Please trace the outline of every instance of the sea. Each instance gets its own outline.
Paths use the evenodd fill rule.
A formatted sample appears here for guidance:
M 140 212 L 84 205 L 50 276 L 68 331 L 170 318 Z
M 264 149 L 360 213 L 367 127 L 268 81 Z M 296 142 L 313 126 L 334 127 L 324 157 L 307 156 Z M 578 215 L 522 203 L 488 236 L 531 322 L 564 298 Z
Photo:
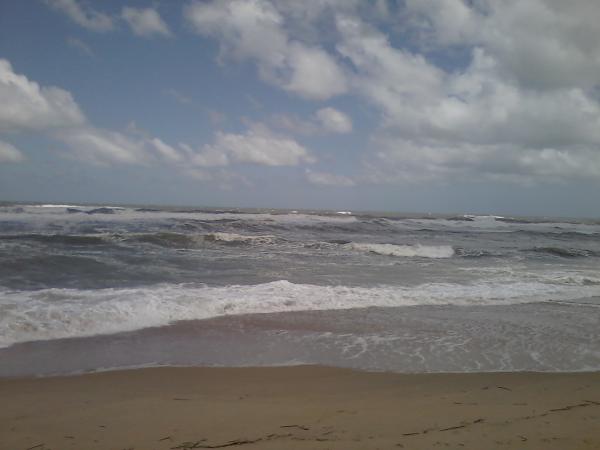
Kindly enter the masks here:
M 600 220 L 482 215 L 409 214 L 372 212 L 94 205 L 0 203 L 0 376 L 43 376 L 151 366 L 270 366 L 312 364 L 407 373 L 438 372 L 600 371 Z

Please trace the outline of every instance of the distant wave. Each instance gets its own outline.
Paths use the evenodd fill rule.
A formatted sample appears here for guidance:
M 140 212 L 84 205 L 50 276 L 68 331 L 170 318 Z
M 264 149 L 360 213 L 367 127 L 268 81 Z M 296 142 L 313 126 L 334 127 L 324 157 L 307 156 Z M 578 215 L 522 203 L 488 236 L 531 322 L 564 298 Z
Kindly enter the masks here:
M 219 232 L 217 233 L 211 233 L 204 235 L 204 240 L 209 241 L 227 243 L 261 244 L 269 244 L 273 243 L 276 239 L 276 237 L 272 235 L 243 235 L 232 233 Z
M 537 253 L 541 253 L 567 258 L 574 258 L 585 257 L 600 256 L 599 254 L 590 250 L 584 249 L 569 248 L 553 247 L 536 247 L 529 250 Z
M 459 247 L 454 249 L 457 256 L 468 258 L 475 258 L 495 256 L 506 256 L 501 253 L 482 249 L 470 249 Z
M 511 233 L 517 233 L 528 234 L 534 236 L 543 237 L 547 237 L 553 239 L 591 239 L 589 238 L 595 239 L 599 237 L 600 233 L 591 230 L 589 231 L 578 231 L 570 230 L 556 229 L 551 231 L 545 230 L 542 231 L 538 230 L 516 230 Z
M 97 208 L 86 210 L 82 210 L 78 208 L 65 208 L 69 214 L 84 213 L 89 215 L 100 214 L 114 214 L 118 211 L 124 210 L 122 209 L 124 208 L 104 207 Z
M 233 233 L 219 232 L 199 234 L 164 232 L 156 233 L 143 233 L 126 235 L 125 240 L 132 240 L 167 247 L 180 247 L 184 248 L 197 246 L 205 242 L 234 245 L 270 244 L 276 241 L 276 237 L 271 235 L 245 235 Z
M 55 204 L 44 204 L 40 205 L 25 205 L 31 207 L 50 208 L 78 208 L 82 206 L 76 205 L 75 205 Z
M 600 285 L 570 279 L 561 284 L 532 281 L 525 282 L 506 279 L 466 285 L 446 283 L 430 283 L 412 287 L 393 286 L 363 287 L 296 284 L 283 280 L 254 285 L 235 285 L 216 287 L 167 284 L 141 288 L 114 288 L 94 290 L 80 289 L 46 289 L 35 291 L 0 291 L 0 348 L 20 342 L 114 333 L 164 325 L 181 320 L 204 319 L 218 316 L 310 310 L 329 310 L 376 307 L 398 307 L 420 305 L 487 305 L 510 304 L 544 301 L 567 301 L 600 295 Z
M 387 256 L 404 257 L 442 258 L 449 258 L 454 256 L 455 252 L 452 246 L 446 245 L 435 246 L 423 245 L 406 245 L 386 244 L 360 243 L 352 242 L 345 245 L 354 250 L 379 254 Z
M 79 245 L 85 246 L 86 245 L 99 245 L 107 243 L 105 235 L 83 235 L 61 234 L 32 234 L 22 234 L 0 235 L 0 240 L 7 240 L 11 241 L 16 240 L 26 240 L 52 244 Z
M 155 233 L 129 233 L 121 235 L 110 235 L 105 238 L 111 241 L 136 242 L 150 244 L 163 247 L 186 248 L 195 246 L 202 241 L 202 236 L 193 234 L 169 232 L 157 232 Z
M 0 240 L 24 240 L 35 241 L 50 244 L 60 244 L 77 246 L 96 245 L 135 242 L 151 244 L 164 247 L 186 248 L 196 246 L 204 242 L 211 242 L 225 244 L 269 244 L 275 241 L 277 237 L 270 235 L 246 235 L 222 232 L 201 234 L 168 232 L 156 232 L 154 233 L 112 233 L 83 235 L 63 234 L 22 234 L 0 235 Z

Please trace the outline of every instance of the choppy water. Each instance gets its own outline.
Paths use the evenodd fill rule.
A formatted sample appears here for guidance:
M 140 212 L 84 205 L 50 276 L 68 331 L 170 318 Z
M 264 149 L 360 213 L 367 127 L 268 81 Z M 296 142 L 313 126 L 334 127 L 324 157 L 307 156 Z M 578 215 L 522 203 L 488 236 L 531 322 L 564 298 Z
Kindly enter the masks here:
M 370 369 L 408 371 L 531 370 L 600 370 L 600 221 L 482 216 L 444 216 L 265 210 L 211 210 L 167 208 L 0 204 L 0 348 L 0 359 L 5 358 L 1 373 L 13 374 L 15 347 L 22 354 L 33 347 L 19 343 L 122 333 L 162 326 L 164 341 L 171 339 L 168 325 L 185 320 L 203 320 L 204 328 L 186 337 L 185 351 L 164 359 L 151 350 L 146 357 L 102 358 L 80 365 L 63 363 L 73 370 L 133 364 L 283 364 L 289 361 L 341 365 Z M 233 323 L 255 313 L 275 313 L 268 333 L 253 329 L 244 335 L 231 332 L 214 341 L 198 338 L 222 315 Z M 234 335 L 242 352 L 251 334 L 263 343 L 233 357 L 216 357 Z M 318 333 L 307 326 L 291 329 L 290 320 L 308 315 L 321 324 Z M 268 335 L 273 331 L 279 338 L 276 352 Z M 121 355 L 131 354 L 131 341 L 119 350 Z M 422 333 L 435 316 L 433 333 Z M 373 321 L 373 308 L 387 312 Z M 363 350 L 358 354 L 348 349 L 354 345 Z M 38 363 L 34 372 L 44 372 Z

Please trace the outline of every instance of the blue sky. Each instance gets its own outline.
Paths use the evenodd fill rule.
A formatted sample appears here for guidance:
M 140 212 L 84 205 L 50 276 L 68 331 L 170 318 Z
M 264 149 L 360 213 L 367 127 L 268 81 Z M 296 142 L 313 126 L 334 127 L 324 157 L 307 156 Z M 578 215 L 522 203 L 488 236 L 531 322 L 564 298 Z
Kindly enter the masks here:
M 0 3 L 0 200 L 171 204 L 549 215 L 600 216 L 600 32 L 594 17 L 600 17 L 600 4 L 593 0 L 577 0 L 569 7 L 557 0 L 434 0 L 377 1 L 327 0 L 300 2 L 289 0 L 158 1 L 8 0 Z

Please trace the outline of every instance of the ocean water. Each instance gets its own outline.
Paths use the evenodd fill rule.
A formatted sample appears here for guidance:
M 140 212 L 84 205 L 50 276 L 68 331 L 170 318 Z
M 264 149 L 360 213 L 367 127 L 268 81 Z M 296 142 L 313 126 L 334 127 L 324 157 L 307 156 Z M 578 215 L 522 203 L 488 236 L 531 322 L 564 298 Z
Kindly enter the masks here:
M 600 370 L 600 221 L 465 215 L 451 216 L 335 211 L 231 210 L 129 206 L 0 204 L 0 375 L 37 375 L 151 365 L 252 365 L 319 364 L 401 372 L 472 371 L 559 371 Z

